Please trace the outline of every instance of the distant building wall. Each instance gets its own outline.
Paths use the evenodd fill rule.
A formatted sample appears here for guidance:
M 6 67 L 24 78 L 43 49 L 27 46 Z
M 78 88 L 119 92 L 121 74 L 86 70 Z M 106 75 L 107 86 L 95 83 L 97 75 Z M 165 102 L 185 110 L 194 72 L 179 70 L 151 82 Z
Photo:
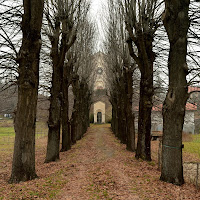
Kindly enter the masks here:
M 159 111 L 155 112 L 152 112 L 151 118 L 152 122 L 151 129 L 153 131 L 162 131 L 163 127 L 163 122 L 162 113 Z
M 188 133 L 190 133 L 194 134 L 195 132 L 195 119 L 194 121 L 195 112 L 193 111 L 186 111 L 185 116 L 183 130 L 183 132 Z M 151 127 L 151 131 L 163 131 L 163 117 L 161 111 L 152 111 L 151 119 L 152 121 Z M 137 131 L 138 133 L 138 120 L 136 117 L 135 122 L 136 133 Z
M 112 106 L 107 95 L 106 96 L 106 92 L 105 88 L 104 90 L 95 90 L 93 95 L 92 98 L 92 102 L 95 102 L 91 105 L 90 114 L 91 120 L 94 114 L 94 105 L 95 103 L 100 101 L 101 102 L 105 103 L 105 123 L 107 123 L 111 122 L 112 116 Z
M 105 103 L 104 103 L 100 101 L 99 101 L 95 103 L 94 106 L 94 123 L 97 123 L 97 113 L 100 112 L 102 113 L 102 123 L 105 123 Z
M 190 133 L 194 134 L 195 132 L 195 127 L 194 114 L 195 116 L 194 111 L 186 111 L 185 116 L 184 124 L 183 128 L 183 132 Z

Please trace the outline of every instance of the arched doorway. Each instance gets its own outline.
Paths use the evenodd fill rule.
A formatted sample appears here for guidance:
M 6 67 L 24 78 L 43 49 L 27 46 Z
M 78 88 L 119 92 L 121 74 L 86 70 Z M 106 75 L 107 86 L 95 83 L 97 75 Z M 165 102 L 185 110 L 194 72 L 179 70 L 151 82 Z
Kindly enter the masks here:
M 97 115 L 97 123 L 100 123 L 98 124 L 102 123 L 102 112 L 98 112 Z
M 94 104 L 94 123 L 105 123 L 105 104 L 106 103 L 99 101 L 95 103 Z

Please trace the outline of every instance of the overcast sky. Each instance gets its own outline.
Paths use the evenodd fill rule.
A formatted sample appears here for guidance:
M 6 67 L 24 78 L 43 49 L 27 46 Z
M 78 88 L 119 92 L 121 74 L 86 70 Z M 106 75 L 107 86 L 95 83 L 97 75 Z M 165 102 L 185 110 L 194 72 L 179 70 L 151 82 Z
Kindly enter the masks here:
M 96 24 L 98 31 L 97 29 L 98 38 L 97 47 L 97 51 L 103 50 L 102 49 L 103 43 L 102 43 L 105 37 L 103 36 L 105 35 L 104 32 L 105 14 L 102 14 L 106 12 L 106 6 L 107 0 L 91 0 L 90 16 L 92 21 Z

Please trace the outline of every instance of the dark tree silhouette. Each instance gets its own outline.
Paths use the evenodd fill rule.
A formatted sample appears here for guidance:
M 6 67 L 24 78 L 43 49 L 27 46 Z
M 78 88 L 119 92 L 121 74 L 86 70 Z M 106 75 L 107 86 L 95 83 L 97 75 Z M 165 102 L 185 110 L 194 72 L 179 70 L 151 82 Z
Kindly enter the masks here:
M 188 69 L 186 61 L 187 49 L 187 34 L 190 22 L 189 21 L 188 13 L 190 1 L 186 0 L 175 0 L 173 1 L 165 0 L 165 11 L 163 16 L 163 20 L 165 28 L 167 32 L 170 44 L 169 59 L 168 58 L 169 81 L 169 86 L 167 94 L 164 102 L 163 109 L 163 138 L 162 157 L 161 180 L 175 184 L 180 185 L 184 183 L 183 175 L 182 156 L 182 132 L 184 120 L 185 112 L 185 107 L 188 97 L 188 87 L 186 77 L 188 74 Z
M 19 67 L 18 88 L 18 101 L 16 114 L 14 122 L 15 134 L 15 140 L 13 160 L 12 167 L 12 173 L 9 183 L 31 180 L 37 177 L 35 170 L 35 133 L 36 111 L 38 94 L 39 74 L 39 59 L 41 44 L 41 34 L 40 36 L 42 21 L 44 0 L 34 0 L 36 1 L 24 0 L 23 3 L 24 13 L 22 17 L 22 33 L 23 31 L 22 45 L 18 54 L 17 61 L 19 63 Z

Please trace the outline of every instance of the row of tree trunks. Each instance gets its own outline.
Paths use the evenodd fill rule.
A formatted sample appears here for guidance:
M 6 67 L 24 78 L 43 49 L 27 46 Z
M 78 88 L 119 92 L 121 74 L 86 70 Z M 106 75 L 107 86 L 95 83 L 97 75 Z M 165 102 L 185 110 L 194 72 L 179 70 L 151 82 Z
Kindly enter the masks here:
M 62 145 L 61 152 L 69 150 L 71 147 L 72 142 L 71 141 L 71 130 L 69 116 L 69 87 L 71 83 L 71 75 L 73 67 L 73 63 L 69 53 L 68 54 L 68 62 L 64 65 L 63 74 L 62 91 L 63 95 L 62 104 Z
M 162 154 L 161 180 L 175 184 L 180 185 L 184 183 L 183 177 L 182 154 L 182 134 L 185 112 L 185 107 L 188 97 L 188 86 L 186 77 L 188 74 L 188 69 L 186 61 L 187 49 L 187 34 L 190 23 L 188 15 L 190 0 L 165 0 L 165 11 L 162 16 L 164 24 L 170 43 L 170 48 L 168 61 L 169 81 L 169 88 L 163 106 L 163 137 Z M 153 103 L 152 98 L 154 94 L 153 81 L 153 66 L 155 59 L 155 54 L 153 51 L 153 43 L 156 31 L 160 25 L 161 16 L 157 15 L 163 7 L 162 2 L 156 1 L 144 1 L 133 1 L 129 2 L 119 1 L 124 14 L 124 19 L 129 37 L 127 41 L 130 55 L 138 66 L 141 73 L 139 109 L 138 128 L 138 140 L 137 145 L 136 158 L 151 161 L 151 112 Z M 113 108 L 112 128 L 116 135 L 123 142 L 130 142 L 128 131 L 124 131 L 124 125 L 130 128 L 130 121 L 124 122 L 124 115 L 129 120 L 131 116 L 125 115 L 123 110 L 125 104 L 127 105 L 127 98 L 123 98 L 125 94 L 122 81 L 122 76 L 120 72 L 121 65 L 112 67 L 118 78 L 118 82 L 113 82 L 114 87 L 111 87 L 111 101 Z M 117 63 L 121 54 L 123 54 L 123 49 L 119 48 L 123 40 L 120 37 L 124 30 L 118 34 L 118 38 L 116 42 L 116 35 L 112 34 L 112 28 L 109 35 L 113 36 L 109 38 L 108 43 L 112 53 L 112 49 L 119 49 L 120 53 L 118 54 L 113 53 L 110 59 L 112 63 Z M 113 12 L 111 16 L 111 27 L 115 24 L 113 19 L 118 18 L 118 13 Z M 114 1 L 111 1 L 111 7 L 114 7 Z M 116 6 L 117 11 L 121 10 Z M 117 25 L 114 30 L 117 32 Z
M 131 55 L 138 65 L 141 74 L 140 85 L 139 110 L 138 125 L 138 135 L 137 148 L 135 157 L 138 159 L 140 158 L 144 160 L 151 161 L 151 112 L 153 104 L 152 100 L 153 100 L 154 89 L 153 86 L 153 65 L 155 58 L 155 54 L 153 51 L 153 37 L 150 32 L 144 33 L 140 30 L 138 30 L 137 35 L 137 39 L 133 42 L 131 38 L 127 40 L 129 48 L 130 55 Z M 134 43 L 137 47 L 138 51 L 138 56 L 136 57 L 134 53 L 133 46 Z
M 86 131 L 89 125 L 89 112 L 91 104 L 91 95 L 90 91 L 88 87 L 88 83 L 83 79 L 84 80 L 79 80 L 77 76 L 72 80 L 73 93 L 74 95 L 74 105 L 71 120 L 71 137 L 73 145 L 76 141 L 81 139 Z
M 60 135 L 61 117 L 62 95 L 62 90 L 63 72 L 63 68 L 65 59 L 66 51 L 66 36 L 64 33 L 62 36 L 62 42 L 60 48 L 59 45 L 59 41 L 61 25 L 61 24 L 58 18 L 57 20 L 58 20 L 55 24 L 55 29 L 54 36 L 51 40 L 52 49 L 51 54 L 53 65 L 52 84 L 50 94 L 51 92 L 50 103 L 49 115 L 48 126 L 48 136 L 47 149 L 45 162 L 50 162 L 59 159 L 60 145 Z
M 51 89 L 50 106 L 49 113 L 48 128 L 48 135 L 47 150 L 45 162 L 50 162 L 59 159 L 60 143 L 60 134 L 61 118 L 61 114 L 62 96 L 62 92 L 61 94 L 62 88 L 62 78 L 59 77 L 62 77 L 62 66 L 60 66 L 56 64 L 58 62 L 55 62 L 53 69 L 52 85 Z M 59 57 L 55 58 L 58 60 Z
M 139 108 L 138 127 L 138 138 L 136 154 L 136 158 L 138 159 L 140 158 L 144 160 L 150 161 L 151 159 L 151 143 L 150 145 L 151 137 L 151 112 L 152 108 L 153 86 L 153 64 L 152 62 L 151 69 L 148 69 L 148 66 L 144 66 L 141 73 L 140 90 Z
M 114 131 L 115 136 L 119 138 L 118 129 L 118 120 L 117 105 L 116 101 L 117 99 L 113 96 L 111 94 L 110 101 L 112 105 L 112 115 L 111 126 L 113 133 Z
M 157 1 L 143 1 L 134 1 L 130 3 L 124 4 L 122 3 L 125 14 L 125 19 L 126 29 L 128 32 L 128 36 L 129 36 L 127 41 L 130 55 L 137 65 L 139 69 L 141 74 L 140 87 L 139 108 L 138 127 L 138 137 L 136 155 L 137 159 L 141 158 L 141 159 L 149 161 L 151 160 L 151 150 L 150 146 L 151 136 L 151 111 L 153 103 L 152 101 L 154 92 L 153 85 L 153 64 L 155 60 L 155 54 L 153 51 L 153 43 L 155 32 L 157 29 L 159 20 L 156 22 L 155 17 L 159 19 L 157 15 L 157 10 L 159 6 Z
M 16 132 L 15 138 L 14 151 L 12 167 L 12 172 L 11 177 L 9 182 L 14 183 L 33 179 L 37 177 L 35 170 L 35 135 L 36 113 L 37 101 L 38 95 L 39 73 L 39 62 L 41 43 L 41 30 L 43 11 L 44 1 L 40 0 L 30 1 L 27 0 L 23 2 L 24 12 L 22 20 L 22 30 L 23 34 L 22 45 L 20 49 L 18 58 L 19 66 L 18 91 L 18 99 L 17 110 L 14 122 L 15 134 Z
M 140 158 L 144 160 L 150 161 L 151 159 L 151 150 L 150 146 L 151 136 L 151 118 L 152 100 L 152 93 L 148 93 L 149 88 L 147 87 L 149 81 L 151 83 L 148 85 L 152 85 L 153 81 L 152 78 L 148 77 L 147 79 L 143 77 L 143 75 L 142 73 L 140 84 L 140 93 L 139 108 L 138 127 L 138 138 L 136 154 L 136 158 L 138 159 Z M 152 79 L 148 81 L 147 82 L 148 79 Z
M 68 86 L 67 81 L 64 81 L 63 86 L 63 93 L 62 110 L 62 146 L 61 151 L 66 151 L 70 149 L 71 147 L 71 136 L 70 129 L 69 112 L 69 101 L 68 96 L 69 84 Z
M 133 74 L 133 70 L 128 70 L 126 73 L 127 87 L 126 85 L 127 97 L 126 111 L 127 131 L 127 150 L 131 151 L 135 151 L 135 123 L 134 125 L 135 119 L 134 114 L 132 110 L 133 110 L 132 106 L 133 96 L 133 77 L 132 79 Z
M 189 20 L 188 13 L 190 0 L 175 0 L 173 1 L 165 0 L 164 26 L 167 32 L 170 44 L 170 49 L 168 61 L 169 79 L 169 86 L 167 94 L 164 102 L 163 109 L 163 136 L 162 155 L 161 180 L 175 184 L 180 185 L 184 183 L 183 175 L 182 156 L 182 132 L 184 121 L 185 112 L 185 108 L 186 102 L 189 96 L 188 93 L 188 89 L 186 77 L 188 73 L 187 62 L 186 64 L 187 46 L 187 34 L 189 26 Z
M 68 113 L 68 88 L 70 83 L 69 79 L 71 74 L 70 75 L 71 69 L 71 59 L 66 60 L 67 53 L 72 46 L 76 40 L 76 32 L 72 32 L 73 28 L 70 23 L 66 19 L 62 19 L 62 17 L 55 17 L 55 27 L 53 32 L 53 36 L 49 36 L 51 44 L 51 57 L 53 65 L 52 84 L 50 94 L 51 92 L 50 103 L 49 116 L 48 125 L 49 129 L 48 133 L 48 137 L 47 150 L 45 162 L 50 162 L 59 159 L 60 145 L 60 136 L 61 124 L 62 122 L 64 132 L 62 137 L 63 141 L 62 150 L 63 151 L 70 149 L 70 135 Z M 67 63 L 65 66 L 65 61 Z
M 126 121 L 122 119 L 126 119 L 123 116 L 122 112 L 123 112 L 126 110 L 121 106 L 125 105 L 121 102 L 122 100 L 121 96 L 123 96 L 122 94 L 120 97 L 120 93 L 121 89 L 119 84 L 118 84 L 114 86 L 117 88 L 113 89 L 113 92 L 110 97 L 110 101 L 112 105 L 112 114 L 113 112 L 112 119 L 112 129 L 115 135 L 121 142 L 125 144 L 127 139 L 126 129 L 124 129 L 124 127 L 126 128 L 126 125 L 124 124 Z
M 127 150 L 131 151 L 135 151 L 135 132 L 134 119 L 134 115 L 132 110 L 132 106 L 133 88 L 132 89 L 133 80 L 132 76 L 133 74 L 133 70 L 129 69 L 125 70 L 123 70 L 123 75 L 120 80 L 115 86 L 117 88 L 113 89 L 113 93 L 111 94 L 110 101 L 112 105 L 112 129 L 116 137 L 118 137 L 122 143 L 126 144 L 127 148 Z

